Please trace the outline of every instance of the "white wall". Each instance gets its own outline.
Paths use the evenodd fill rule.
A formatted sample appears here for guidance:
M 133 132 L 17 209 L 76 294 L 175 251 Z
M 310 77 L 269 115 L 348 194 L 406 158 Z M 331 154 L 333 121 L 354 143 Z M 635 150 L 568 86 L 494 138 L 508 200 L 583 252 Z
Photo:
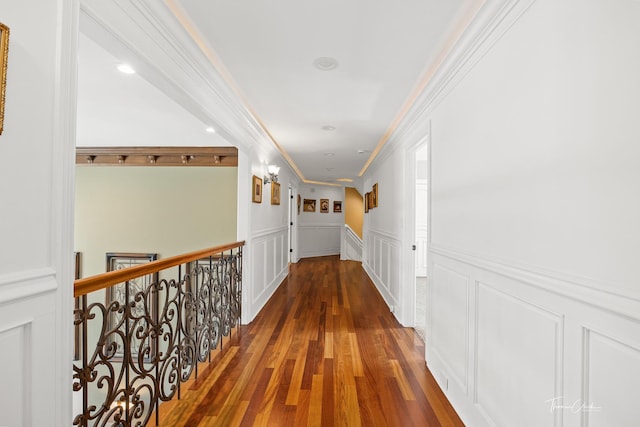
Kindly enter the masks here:
M 10 27 L 4 130 L 0 138 L 0 344 L 3 348 L 0 363 L 0 425 L 14 426 L 71 425 L 72 296 L 73 158 L 75 119 L 75 67 L 78 2 L 39 0 L 20 2 L 1 0 L 2 23 Z
M 251 197 L 252 193 L 248 192 L 244 200 L 239 201 L 249 213 L 246 226 L 248 235 L 243 280 L 245 286 L 243 306 L 243 323 L 251 321 L 264 305 L 282 282 L 288 273 L 289 252 L 288 227 L 289 209 L 289 185 L 293 188 L 295 195 L 298 178 L 274 149 L 267 147 L 257 152 L 252 152 L 247 156 L 249 189 L 251 189 L 253 175 L 263 179 L 266 172 L 266 165 L 273 164 L 281 167 L 278 180 L 280 185 L 280 205 L 271 205 L 271 183 L 263 185 L 262 203 L 253 203 Z
M 340 236 L 341 230 L 344 225 L 344 213 L 345 195 L 343 187 L 305 184 L 300 187 L 300 193 L 302 201 L 298 223 L 299 227 L 299 252 L 301 258 L 331 255 L 336 255 L 340 253 Z M 311 199 L 316 200 L 316 212 L 304 212 L 304 199 Z M 320 199 L 329 199 L 329 213 L 320 213 Z M 343 201 L 343 213 L 333 213 L 333 201 Z
M 634 399 L 640 382 L 640 289 L 636 283 L 640 208 L 640 144 L 640 131 L 635 123 L 638 113 L 640 58 L 636 53 L 640 42 L 640 2 L 626 0 L 541 0 L 506 3 L 515 7 L 510 14 L 499 14 L 482 38 L 467 38 L 469 50 L 459 49 L 458 62 L 452 61 L 449 73 L 416 110 L 415 125 L 397 145 L 413 143 L 431 131 L 431 239 L 429 247 L 429 311 L 427 329 L 427 365 L 467 425 L 486 426 L 633 426 L 640 420 L 640 410 Z M 394 218 L 379 220 L 369 213 L 365 221 L 365 239 L 370 246 L 380 229 L 391 233 L 389 243 L 396 237 Z M 383 181 L 400 165 L 390 154 L 365 176 L 366 182 Z M 487 2 L 487 9 L 500 2 Z

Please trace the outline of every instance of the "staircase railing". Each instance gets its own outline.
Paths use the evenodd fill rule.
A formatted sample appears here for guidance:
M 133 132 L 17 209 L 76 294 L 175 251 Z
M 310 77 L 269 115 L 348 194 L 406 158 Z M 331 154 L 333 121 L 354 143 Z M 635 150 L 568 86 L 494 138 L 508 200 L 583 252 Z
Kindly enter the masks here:
M 245 242 L 238 242 L 147 263 L 75 281 L 74 292 L 76 299 L 74 322 L 78 339 L 76 360 L 73 367 L 73 388 L 81 407 L 77 409 L 73 424 L 77 426 L 145 426 L 155 411 L 155 424 L 159 423 L 159 404 L 181 394 L 181 384 L 198 374 L 198 362 L 211 362 L 211 351 L 222 345 L 222 337 L 230 335 L 232 329 L 240 324 L 242 291 L 242 249 Z
M 348 224 L 345 224 L 341 232 L 341 255 L 340 260 L 349 260 L 362 261 L 362 248 L 363 244 L 362 240 L 353 230 Z

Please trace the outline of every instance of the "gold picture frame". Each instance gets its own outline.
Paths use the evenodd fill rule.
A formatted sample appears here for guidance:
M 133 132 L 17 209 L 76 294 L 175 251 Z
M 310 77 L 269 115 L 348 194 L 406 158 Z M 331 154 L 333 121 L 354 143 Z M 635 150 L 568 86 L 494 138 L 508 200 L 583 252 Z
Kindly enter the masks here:
M 280 205 L 280 183 L 275 182 L 271 182 L 271 204 L 274 205 Z
M 371 194 L 372 194 L 371 207 L 374 208 L 378 207 L 378 183 L 375 183 L 373 186 Z
M 4 126 L 5 95 L 6 91 L 6 84 L 7 68 L 8 56 L 9 36 L 10 30 L 5 24 L 0 23 L 0 99 L 0 134 L 2 134 Z
M 323 213 L 328 213 L 329 211 L 329 199 L 320 199 L 320 212 Z
M 255 203 L 261 203 L 262 201 L 262 179 L 254 175 L 253 177 L 252 184 L 252 202 Z
M 306 212 L 315 212 L 316 210 L 316 200 L 314 199 L 304 199 L 303 207 L 303 211 Z

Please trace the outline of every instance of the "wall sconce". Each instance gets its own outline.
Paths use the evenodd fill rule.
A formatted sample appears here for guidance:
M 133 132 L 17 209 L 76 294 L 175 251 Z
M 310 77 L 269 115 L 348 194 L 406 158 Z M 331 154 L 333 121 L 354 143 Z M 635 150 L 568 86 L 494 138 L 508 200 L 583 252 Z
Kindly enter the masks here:
M 263 180 L 265 185 L 266 184 L 272 182 L 278 182 L 278 174 L 280 169 L 281 168 L 275 165 L 268 165 L 267 170 L 268 174 L 264 176 Z

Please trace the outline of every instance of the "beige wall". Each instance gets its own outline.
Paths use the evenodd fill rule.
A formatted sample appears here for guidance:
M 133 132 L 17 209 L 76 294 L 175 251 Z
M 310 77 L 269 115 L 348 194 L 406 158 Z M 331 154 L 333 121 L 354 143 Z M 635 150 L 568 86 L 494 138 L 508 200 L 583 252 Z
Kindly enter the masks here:
M 212 167 L 85 167 L 76 167 L 75 240 L 75 250 L 82 253 L 82 276 L 85 277 L 105 272 L 105 252 L 131 252 L 156 253 L 161 258 L 235 241 L 236 237 L 237 200 L 237 168 Z
M 362 239 L 363 215 L 364 210 L 363 203 L 363 196 L 355 188 L 347 187 L 345 189 L 345 223 L 350 226 L 355 233 Z

